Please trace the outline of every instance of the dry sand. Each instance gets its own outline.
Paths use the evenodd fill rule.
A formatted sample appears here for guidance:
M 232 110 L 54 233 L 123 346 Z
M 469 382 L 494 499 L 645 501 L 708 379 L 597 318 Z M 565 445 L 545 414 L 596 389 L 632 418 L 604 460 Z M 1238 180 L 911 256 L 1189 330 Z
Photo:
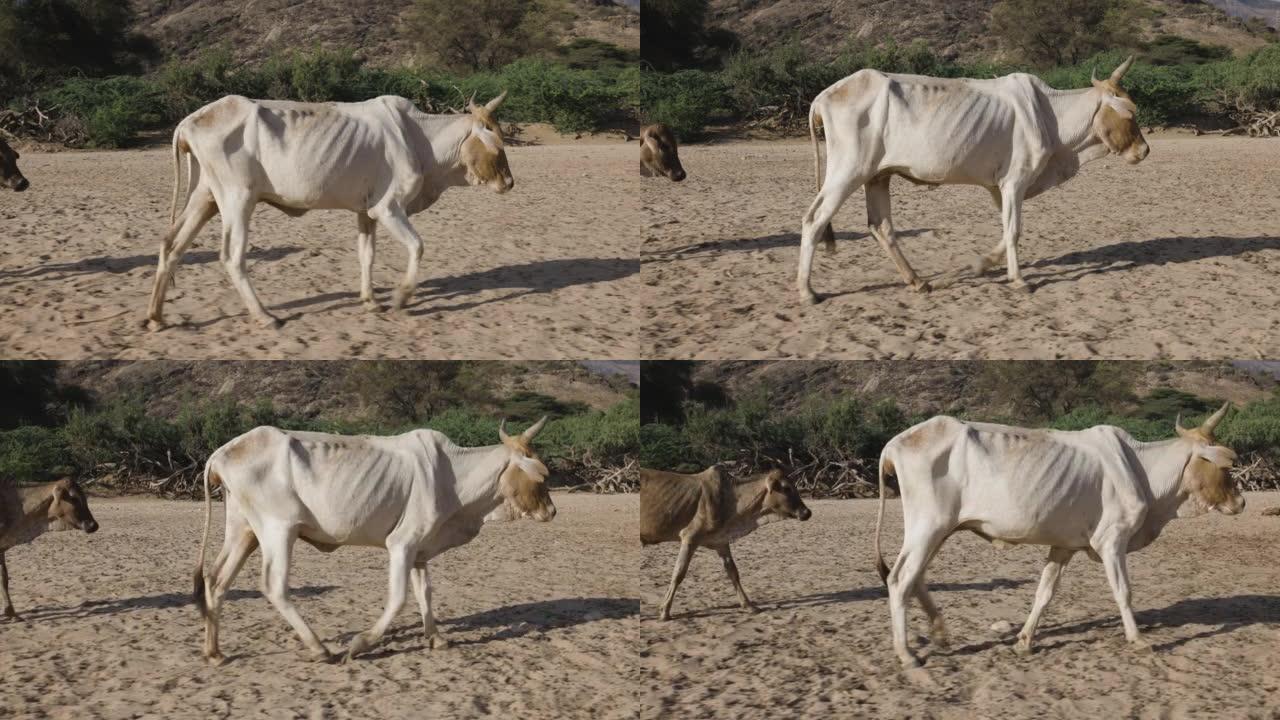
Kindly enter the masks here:
M 1174 521 L 1150 548 L 1129 557 L 1136 620 L 1155 650 L 1146 653 L 1128 649 L 1102 567 L 1080 555 L 1069 565 L 1041 626 L 1036 653 L 1024 658 L 1011 651 L 1013 636 L 993 633 L 991 624 L 1003 620 L 1020 629 L 1033 598 L 1045 554 L 1042 548 L 996 549 L 968 533 L 950 538 L 931 566 L 930 587 L 951 630 L 952 650 L 937 650 L 918 638 L 924 668 L 904 674 L 891 648 L 887 599 L 873 565 L 874 501 L 811 501 L 812 520 L 769 525 L 733 546 L 744 587 L 764 611 L 755 616 L 742 612 L 714 553 L 700 550 L 677 596 L 671 622 L 653 620 L 676 556 L 675 544 L 653 546 L 642 551 L 643 717 L 717 717 L 1018 718 L 1280 718 L 1280 571 L 1276 550 L 1280 521 L 1259 513 L 1280 500 L 1280 493 L 1250 493 L 1246 512 L 1236 518 L 1217 515 Z M 890 563 L 901 541 L 901 505 L 893 500 L 888 507 L 885 540 Z M 924 616 L 913 603 L 912 636 L 925 634 Z
M 490 525 L 472 542 L 432 561 L 435 610 L 453 647 L 435 651 L 425 648 L 415 602 L 411 598 L 382 646 L 346 665 L 306 662 L 296 635 L 257 589 L 260 561 L 252 557 L 229 594 L 222 631 L 223 667 L 209 668 L 200 657 L 202 624 L 189 600 L 191 569 L 199 539 L 203 507 L 199 503 L 135 499 L 95 500 L 90 503 L 102 529 L 92 537 L 75 531 L 49 534 L 7 553 L 14 601 L 25 622 L 0 622 L 0 717 L 121 718 L 148 716 L 193 717 L 470 717 L 493 714 L 508 717 L 635 717 L 631 691 L 637 670 L 637 496 L 555 495 L 559 516 L 546 525 L 530 521 Z M 300 543 L 290 583 L 302 614 L 333 650 L 375 622 L 386 600 L 386 552 L 349 547 L 327 556 Z M 215 507 L 216 535 L 220 535 L 222 507 Z
M 904 287 L 891 261 L 867 233 L 863 191 L 856 191 L 836 215 L 837 253 L 829 257 L 819 248 L 813 276 L 815 290 L 827 298 L 817 306 L 801 306 L 794 290 L 801 218 L 814 196 L 813 158 L 808 142 L 740 142 L 680 149 L 689 178 L 681 185 L 651 178 L 642 183 L 644 225 L 641 275 L 645 286 L 644 357 L 727 359 L 795 357 L 852 358 L 1229 358 L 1280 357 L 1280 141 L 1231 138 L 1153 137 L 1150 156 L 1137 167 L 1109 157 L 1087 166 L 1073 181 L 1027 203 L 1019 252 L 1025 279 L 1035 288 L 1030 296 L 1007 288 L 1002 271 L 925 295 Z M 1001 238 L 999 214 L 985 190 L 971 187 L 924 188 L 893 180 L 894 220 L 905 255 L 923 277 L 969 265 Z
M 264 205 L 255 212 L 250 229 L 250 278 L 264 304 L 287 322 L 280 332 L 266 331 L 250 321 L 218 258 L 219 220 L 210 222 L 185 256 L 166 306 L 166 321 L 179 325 L 154 334 L 142 329 L 161 235 L 167 227 L 173 173 L 168 150 L 44 154 L 25 151 L 20 166 L 33 185 L 25 194 L 0 193 L 0 349 L 10 358 L 336 358 L 385 357 L 486 359 L 637 358 L 634 300 L 639 290 L 637 248 L 640 226 L 633 146 L 614 141 L 509 148 L 516 187 L 503 197 L 481 188 L 450 188 L 435 206 L 413 218 L 425 244 L 418 291 L 404 313 L 368 313 L 359 302 L 355 215 L 339 211 L 316 211 L 296 220 Z M 390 289 L 403 274 L 406 250 L 379 229 L 374 281 L 380 303 L 389 303 Z

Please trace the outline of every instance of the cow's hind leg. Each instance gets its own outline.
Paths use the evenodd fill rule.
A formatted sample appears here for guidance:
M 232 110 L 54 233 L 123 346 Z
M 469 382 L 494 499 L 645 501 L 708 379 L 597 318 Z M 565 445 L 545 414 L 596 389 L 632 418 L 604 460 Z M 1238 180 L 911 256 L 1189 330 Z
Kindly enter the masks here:
M 686 574 L 692 556 L 697 548 L 696 544 L 687 538 L 682 540 L 681 547 L 668 590 L 661 604 L 659 612 L 659 620 L 670 620 L 670 610 L 676 591 Z
M 295 630 L 313 658 L 317 660 L 329 660 L 331 653 L 305 621 L 288 595 L 288 582 L 292 548 L 297 536 L 296 530 L 292 528 L 273 526 L 265 527 L 259 535 L 262 552 L 262 591 L 277 610 Z
M 375 219 L 383 224 L 391 235 L 405 245 L 408 255 L 404 277 L 393 295 L 392 309 L 400 310 L 412 295 L 417 286 L 417 274 L 423 251 L 423 241 L 410 222 L 408 217 L 400 207 L 392 206 L 382 211 Z
M 0 550 L 0 598 L 3 602 L 3 613 L 5 617 L 16 620 L 20 619 L 12 604 L 9 592 L 9 580 L 4 550 Z
M 728 544 L 720 547 L 715 548 L 722 561 L 725 571 L 731 582 L 739 598 L 740 604 L 742 608 L 755 612 L 759 609 L 750 601 L 741 584 L 739 574 Z
M 833 175 L 830 171 L 822 188 L 811 204 L 802 221 L 800 254 L 797 275 L 797 288 L 801 302 L 807 304 L 816 303 L 818 299 L 812 288 L 810 277 L 818 237 L 822 234 L 824 242 L 834 242 L 834 237 L 831 233 L 830 223 L 836 213 L 852 192 L 866 180 L 842 170 Z M 841 162 L 833 158 L 828 161 L 828 168 L 842 168 Z
M 1018 637 L 1015 650 L 1022 654 L 1031 654 L 1033 642 L 1042 614 L 1054 596 L 1062 572 L 1075 552 L 1067 548 L 1054 547 L 1049 550 L 1048 560 L 1044 568 L 1031 611 Z
M 240 295 L 251 317 L 264 327 L 277 328 L 283 323 L 265 309 L 255 292 L 248 278 L 246 268 L 246 255 L 249 247 L 248 229 L 255 202 L 247 193 L 226 193 L 220 200 L 225 234 L 223 263 L 232 284 Z
M 431 597 L 432 589 L 428 566 L 425 561 L 415 565 L 411 573 L 411 582 L 419 607 L 424 629 L 424 633 L 429 647 L 433 649 L 446 648 L 449 643 L 439 632 L 436 626 L 436 620 L 431 605 Z
M 344 661 L 349 661 L 358 654 L 375 646 L 382 638 L 393 620 L 403 607 L 413 558 L 413 549 L 406 544 L 389 545 L 389 575 L 387 603 L 382 614 L 371 629 L 352 638 Z
M 929 283 L 919 278 L 899 248 L 893 228 L 891 217 L 890 176 L 886 175 L 872 180 L 865 185 L 869 230 L 896 266 L 905 283 L 921 293 L 931 290 Z
M 1019 238 L 1021 226 L 1022 204 L 1024 192 L 1022 188 L 1010 187 L 1002 188 L 1002 205 L 1003 235 L 1002 242 L 1006 252 L 1008 281 L 1011 288 L 1029 293 L 1030 288 L 1021 275 L 1017 254 L 1017 243 Z
M 907 646 L 908 619 L 907 614 L 909 596 L 920 597 L 924 574 L 929 561 L 950 533 L 948 529 L 939 527 L 926 527 L 913 530 L 905 534 L 904 544 L 887 579 L 894 649 L 904 668 L 919 667 L 920 661 L 912 655 Z
M 228 527 L 222 550 L 205 578 L 206 595 L 204 656 L 212 664 L 221 664 L 224 660 L 219 648 L 220 614 L 225 596 L 247 559 L 258 546 L 257 538 L 244 522 L 233 523 L 231 517 L 235 509 L 228 507 Z
M 365 308 L 371 311 L 377 311 L 381 309 L 374 298 L 372 282 L 372 267 L 375 255 L 376 245 L 376 222 L 364 212 L 357 215 L 358 225 L 357 247 L 360 265 L 360 298 Z
M 185 208 L 163 239 L 159 254 L 157 271 L 150 300 L 147 325 L 150 330 L 158 330 L 164 327 L 163 308 L 166 292 L 170 285 L 178 263 L 185 252 L 203 227 L 218 211 L 212 195 L 206 187 L 199 186 L 192 193 Z

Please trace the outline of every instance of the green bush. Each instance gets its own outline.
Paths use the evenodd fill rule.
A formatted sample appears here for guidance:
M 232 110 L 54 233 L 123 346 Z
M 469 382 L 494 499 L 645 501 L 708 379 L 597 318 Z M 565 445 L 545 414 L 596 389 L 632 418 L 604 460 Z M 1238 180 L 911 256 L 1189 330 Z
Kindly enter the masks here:
M 138 132 L 161 122 L 165 116 L 163 100 L 158 88 L 152 83 L 141 78 L 126 76 L 116 76 L 101 79 L 71 78 L 40 94 L 42 103 L 55 111 L 58 116 L 77 120 L 83 127 L 88 146 L 100 148 L 117 148 L 128 144 Z
M 697 70 L 686 70 L 668 74 L 641 72 L 640 91 L 643 123 L 666 123 L 680 138 L 692 138 L 701 133 L 705 127 L 717 118 L 727 114 L 733 116 L 738 115 L 730 98 L 726 84 L 715 74 Z
M 0 478 L 13 480 L 19 483 L 31 483 L 51 480 L 60 475 L 73 473 L 76 468 L 71 464 L 63 434 L 56 429 L 34 426 L 27 426 L 0 432 Z

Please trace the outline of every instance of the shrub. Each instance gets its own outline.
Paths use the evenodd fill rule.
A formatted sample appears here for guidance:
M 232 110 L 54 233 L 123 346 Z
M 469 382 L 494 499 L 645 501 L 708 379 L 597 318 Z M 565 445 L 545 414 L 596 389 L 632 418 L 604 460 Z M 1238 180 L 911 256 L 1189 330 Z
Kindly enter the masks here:
M 640 88 L 643 123 L 665 123 L 681 138 L 695 137 L 716 118 L 725 114 L 738 114 L 729 110 L 735 106 L 728 96 L 728 88 L 717 75 L 697 70 L 686 70 L 670 74 L 641 73 Z
M 57 116 L 76 119 L 84 129 L 87 146 L 100 148 L 117 148 L 128 144 L 140 130 L 158 124 L 165 116 L 163 100 L 155 85 L 141 78 L 126 76 L 117 76 L 100 79 L 72 78 L 40 94 L 45 107 L 56 108 Z

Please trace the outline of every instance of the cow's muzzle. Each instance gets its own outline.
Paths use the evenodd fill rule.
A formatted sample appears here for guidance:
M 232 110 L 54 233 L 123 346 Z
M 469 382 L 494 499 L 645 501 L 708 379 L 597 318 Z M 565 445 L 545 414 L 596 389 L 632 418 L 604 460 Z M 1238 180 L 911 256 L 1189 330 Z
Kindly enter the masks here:
M 10 178 L 9 184 L 10 188 L 16 192 L 21 192 L 27 190 L 30 185 L 29 181 L 24 177 L 20 176 L 15 180 Z
M 811 516 L 811 511 L 806 507 L 802 507 L 796 514 L 796 518 L 801 521 L 807 521 Z
M 687 178 L 686 172 L 681 167 L 668 172 L 668 177 L 675 182 L 680 182 Z
M 98 523 L 94 520 L 90 518 L 82 527 L 83 531 L 88 534 L 92 534 L 96 532 L 99 527 Z

